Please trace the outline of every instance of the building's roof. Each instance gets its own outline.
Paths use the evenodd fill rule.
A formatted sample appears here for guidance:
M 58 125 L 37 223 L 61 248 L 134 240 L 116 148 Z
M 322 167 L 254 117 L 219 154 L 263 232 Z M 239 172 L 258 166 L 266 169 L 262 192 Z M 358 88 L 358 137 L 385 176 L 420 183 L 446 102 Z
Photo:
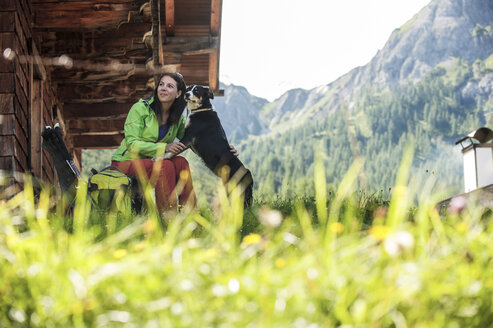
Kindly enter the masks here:
M 221 14 L 222 0 L 107 0 L 103 1 L 87 0 L 32 0 L 33 32 L 40 56 L 47 70 L 46 74 L 35 69 L 39 77 L 50 79 L 57 87 L 56 92 L 67 133 L 71 136 L 74 148 L 104 148 L 117 146 L 123 136 L 123 123 L 130 106 L 140 98 L 150 95 L 153 85 L 153 67 L 157 66 L 161 69 L 180 72 L 188 84 L 209 85 L 216 93 L 220 93 L 218 75 Z M 159 47 L 159 39 L 163 40 Z M 153 24 L 158 28 L 152 29 Z

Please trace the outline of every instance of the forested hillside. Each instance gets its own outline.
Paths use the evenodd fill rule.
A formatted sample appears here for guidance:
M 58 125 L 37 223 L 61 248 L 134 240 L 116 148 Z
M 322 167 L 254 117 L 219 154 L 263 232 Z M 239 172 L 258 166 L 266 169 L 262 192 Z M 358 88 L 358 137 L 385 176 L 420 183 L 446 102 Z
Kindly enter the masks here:
M 416 84 L 410 83 L 393 90 L 368 87 L 357 93 L 346 107 L 322 119 L 309 121 L 287 130 L 262 137 L 252 137 L 240 147 L 241 153 L 254 173 L 260 194 L 271 195 L 278 193 L 289 195 L 312 190 L 314 152 L 315 148 L 324 155 L 328 184 L 337 185 L 356 157 L 361 156 L 365 161 L 364 169 L 360 179 L 360 187 L 372 190 L 387 189 L 393 185 L 404 147 L 409 141 L 415 144 L 415 157 L 412 176 L 423 178 L 431 176 L 445 183 L 444 188 L 451 188 L 449 193 L 459 192 L 462 185 L 462 166 L 460 148 L 454 145 L 456 140 L 464 134 L 486 124 L 488 113 L 492 111 L 492 104 L 468 98 L 463 92 L 465 86 L 486 76 L 493 77 L 493 65 L 481 75 L 474 77 L 473 71 L 464 60 L 457 59 L 448 67 L 437 67 Z

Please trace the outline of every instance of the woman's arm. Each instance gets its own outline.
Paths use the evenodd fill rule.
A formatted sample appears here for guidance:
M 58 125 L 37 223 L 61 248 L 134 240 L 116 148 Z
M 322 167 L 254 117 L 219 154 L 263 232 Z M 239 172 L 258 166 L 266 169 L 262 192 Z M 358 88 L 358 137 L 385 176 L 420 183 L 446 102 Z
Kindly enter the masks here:
M 161 155 L 165 153 L 166 145 L 165 143 L 158 143 L 151 141 L 145 141 L 142 137 L 145 127 L 144 121 L 146 114 L 147 108 L 141 101 L 132 106 L 128 114 L 124 127 L 125 138 L 128 146 L 128 150 L 132 153 L 137 154 L 141 157 L 148 158 Z

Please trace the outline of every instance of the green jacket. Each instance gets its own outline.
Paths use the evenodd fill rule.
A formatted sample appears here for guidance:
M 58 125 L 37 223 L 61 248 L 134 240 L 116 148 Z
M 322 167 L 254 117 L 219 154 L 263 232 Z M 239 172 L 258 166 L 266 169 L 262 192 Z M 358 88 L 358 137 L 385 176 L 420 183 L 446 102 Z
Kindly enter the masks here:
M 159 156 L 164 154 L 167 143 L 173 142 L 176 138 L 180 139 L 184 136 L 186 119 L 182 114 L 178 124 L 171 125 L 165 137 L 158 142 L 159 128 L 159 124 L 156 116 L 150 105 L 154 100 L 152 97 L 149 101 L 141 99 L 133 105 L 128 114 L 124 126 L 124 138 L 112 158 L 113 161 L 124 161 L 136 159 L 151 158 L 155 156 Z

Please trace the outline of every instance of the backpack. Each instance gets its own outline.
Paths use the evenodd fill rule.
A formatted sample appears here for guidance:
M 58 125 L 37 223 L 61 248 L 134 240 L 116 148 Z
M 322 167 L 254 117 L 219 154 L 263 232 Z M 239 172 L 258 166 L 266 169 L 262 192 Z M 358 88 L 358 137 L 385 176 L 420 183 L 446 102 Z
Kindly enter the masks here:
M 97 209 L 101 211 L 115 211 L 121 214 L 125 214 L 129 215 L 131 213 L 132 205 L 131 192 L 132 180 L 115 166 L 109 166 L 99 171 L 99 172 L 94 169 L 91 170 L 93 174 L 88 181 L 88 189 L 89 195 Z

